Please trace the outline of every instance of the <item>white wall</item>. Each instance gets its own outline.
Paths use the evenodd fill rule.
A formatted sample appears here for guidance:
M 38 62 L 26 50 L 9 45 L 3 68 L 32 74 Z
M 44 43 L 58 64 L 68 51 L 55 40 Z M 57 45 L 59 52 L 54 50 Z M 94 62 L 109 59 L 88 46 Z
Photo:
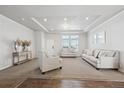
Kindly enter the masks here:
M 32 42 L 31 48 L 33 53 L 33 57 L 35 57 L 35 50 L 34 35 L 34 31 L 31 30 L 18 23 L 15 22 L 8 18 L 4 16 L 0 15 L 0 70 L 12 66 L 12 60 L 13 44 L 13 40 L 17 40 L 15 39 L 20 38 L 22 40 L 31 40 Z
M 119 50 L 120 52 L 120 71 L 124 72 L 124 41 L 123 43 L 124 37 L 124 12 L 122 12 L 117 15 L 113 17 L 113 18 L 101 25 L 92 30 L 93 31 L 88 32 L 88 43 L 89 41 L 88 46 L 90 48 L 100 48 L 104 49 Z M 92 41 L 93 43 L 92 39 L 93 40 L 92 38 L 95 33 L 99 32 L 101 31 L 105 31 L 106 33 L 106 44 L 98 45 L 100 44 L 93 44 Z
M 48 33 L 46 34 L 45 35 L 45 42 L 48 42 L 46 41 L 50 39 L 54 40 L 55 46 L 54 46 L 57 51 L 59 52 L 61 50 L 62 44 L 61 46 L 62 42 L 61 44 L 62 40 L 61 42 L 62 38 L 62 34 L 56 33 L 57 34 L 53 33 L 55 34 Z M 87 42 L 86 39 L 86 34 L 81 33 L 77 35 L 79 35 L 79 52 L 80 54 L 83 48 L 84 50 L 87 46 L 86 47 L 87 43 L 86 45 Z

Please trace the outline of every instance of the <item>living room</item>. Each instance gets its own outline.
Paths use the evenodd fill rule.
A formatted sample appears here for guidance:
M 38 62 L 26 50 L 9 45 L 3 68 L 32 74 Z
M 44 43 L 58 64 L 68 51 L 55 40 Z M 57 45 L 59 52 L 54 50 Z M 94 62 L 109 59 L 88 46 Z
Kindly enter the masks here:
M 0 53 L 0 87 L 124 87 L 123 81 L 124 77 L 124 51 L 124 46 L 121 40 L 123 40 L 124 20 L 124 5 L 84 5 L 71 5 L 73 6 L 65 5 L 58 5 L 54 6 L 46 5 L 19 5 L 0 5 L 0 44 L 1 48 Z M 85 79 L 86 85 L 81 82 Z M 57 83 L 61 81 L 65 82 L 59 85 L 59 83 Z M 90 85 L 87 81 L 90 80 Z M 54 85 L 51 85 L 56 82 L 58 82 Z M 120 82 L 114 82 L 118 80 Z M 47 82 L 44 85 L 43 82 Z M 40 84 L 37 82 L 41 82 Z M 54 80 L 52 81 L 48 80 Z

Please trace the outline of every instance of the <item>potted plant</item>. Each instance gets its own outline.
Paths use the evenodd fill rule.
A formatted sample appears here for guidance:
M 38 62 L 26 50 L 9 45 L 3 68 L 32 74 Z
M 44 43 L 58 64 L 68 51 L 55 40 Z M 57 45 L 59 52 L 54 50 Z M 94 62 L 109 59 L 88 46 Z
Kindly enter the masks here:
M 24 52 L 26 48 L 26 44 L 25 41 L 26 43 L 25 39 L 23 42 L 21 39 L 23 50 Z
M 30 51 L 30 49 L 31 41 L 24 40 L 23 42 L 22 40 L 23 51 Z

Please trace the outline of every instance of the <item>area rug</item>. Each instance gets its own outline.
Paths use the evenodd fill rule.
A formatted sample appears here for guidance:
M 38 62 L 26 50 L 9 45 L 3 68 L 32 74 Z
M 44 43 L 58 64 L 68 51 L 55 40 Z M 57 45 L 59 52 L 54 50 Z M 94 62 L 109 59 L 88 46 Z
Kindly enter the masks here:
M 112 81 L 105 81 L 89 80 L 85 80 L 69 79 L 49 79 L 33 78 L 29 78 L 27 79 L 16 87 L 21 88 L 124 88 L 124 82 Z

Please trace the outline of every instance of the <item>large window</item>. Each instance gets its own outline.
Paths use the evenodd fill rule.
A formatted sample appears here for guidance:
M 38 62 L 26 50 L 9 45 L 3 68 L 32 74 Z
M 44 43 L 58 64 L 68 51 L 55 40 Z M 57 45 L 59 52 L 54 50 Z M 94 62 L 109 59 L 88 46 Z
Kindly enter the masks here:
M 62 38 L 62 44 L 63 48 L 68 48 L 69 46 L 69 36 L 67 35 L 63 35 Z
M 78 49 L 79 40 L 79 36 L 77 35 L 62 35 L 62 47 L 65 48 L 71 48 Z
M 95 41 L 92 43 L 97 44 L 105 44 L 105 32 L 103 31 L 95 34 L 94 35 L 93 40 Z

